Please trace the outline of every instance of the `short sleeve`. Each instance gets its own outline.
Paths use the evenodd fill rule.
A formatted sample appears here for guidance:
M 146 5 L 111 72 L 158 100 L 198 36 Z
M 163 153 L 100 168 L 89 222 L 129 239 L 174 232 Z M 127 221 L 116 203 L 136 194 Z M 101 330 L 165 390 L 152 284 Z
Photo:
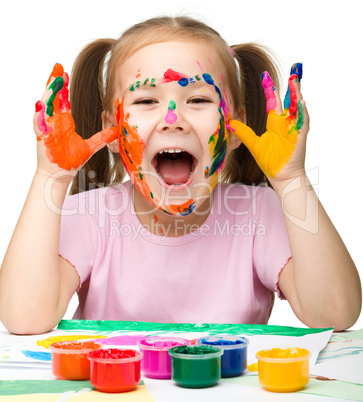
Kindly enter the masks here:
M 280 298 L 285 299 L 278 286 L 279 277 L 282 270 L 291 257 L 291 252 L 283 212 L 281 205 L 274 190 L 268 187 L 261 187 L 257 194 L 257 206 L 258 216 L 253 251 L 253 262 L 255 271 L 261 282 L 265 287 L 277 293 Z
M 59 255 L 65 259 L 74 266 L 80 278 L 80 285 L 77 292 L 82 285 L 90 276 L 96 256 L 98 247 L 98 234 L 95 216 L 90 213 L 87 206 L 89 199 L 87 192 L 66 197 L 62 210 L 59 249 Z

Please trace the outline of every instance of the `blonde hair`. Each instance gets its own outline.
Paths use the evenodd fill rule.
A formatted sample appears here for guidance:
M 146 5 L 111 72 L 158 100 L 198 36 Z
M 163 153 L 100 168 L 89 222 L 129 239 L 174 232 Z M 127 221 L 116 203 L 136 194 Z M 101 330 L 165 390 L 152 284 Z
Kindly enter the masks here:
M 214 48 L 225 68 L 226 73 L 225 82 L 229 88 L 235 110 L 243 111 L 246 117 L 246 122 L 259 136 L 265 131 L 267 115 L 265 98 L 260 79 L 262 72 L 268 70 L 278 89 L 279 85 L 278 69 L 271 54 L 261 46 L 251 43 L 229 46 L 217 31 L 200 21 L 184 16 L 182 17 L 158 17 L 136 24 L 124 32 L 119 39 L 102 39 L 92 42 L 81 51 L 74 64 L 71 77 L 70 100 L 77 133 L 84 138 L 88 138 L 102 129 L 101 113 L 105 110 L 113 112 L 113 97 L 117 68 L 140 49 L 146 46 L 167 41 L 203 41 Z M 125 175 L 125 170 L 118 154 L 112 154 L 106 146 L 91 158 L 73 180 L 71 192 L 73 194 L 95 187 L 104 186 L 122 181 Z M 241 144 L 238 148 L 229 153 L 222 175 L 222 181 L 231 183 L 260 184 L 267 180 L 264 175 L 245 146 Z M 105 78 L 103 74 L 106 57 L 111 52 L 106 66 Z

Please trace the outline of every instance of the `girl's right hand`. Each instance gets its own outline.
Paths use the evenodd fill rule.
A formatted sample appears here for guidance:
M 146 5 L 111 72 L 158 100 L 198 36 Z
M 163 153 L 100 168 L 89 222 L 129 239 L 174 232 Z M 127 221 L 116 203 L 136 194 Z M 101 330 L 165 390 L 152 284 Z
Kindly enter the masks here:
M 70 111 L 70 104 L 68 98 L 68 85 L 69 79 L 63 68 L 60 64 L 56 64 L 47 82 L 47 88 L 41 100 L 36 103 L 36 112 L 34 116 L 34 130 L 37 136 L 38 144 L 38 171 L 50 176 L 55 173 L 59 173 L 59 168 L 66 171 L 65 176 L 72 178 L 77 172 L 87 161 L 92 155 L 108 143 L 113 141 L 118 137 L 119 129 L 116 127 L 109 128 L 95 134 L 90 138 L 85 140 L 75 132 L 75 124 Z

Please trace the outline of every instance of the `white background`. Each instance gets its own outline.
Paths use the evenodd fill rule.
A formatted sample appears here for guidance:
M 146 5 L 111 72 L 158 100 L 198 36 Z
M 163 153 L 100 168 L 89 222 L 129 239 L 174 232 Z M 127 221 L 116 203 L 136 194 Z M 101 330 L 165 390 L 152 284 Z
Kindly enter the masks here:
M 271 48 L 279 57 L 284 78 L 283 93 L 291 64 L 298 61 L 304 64 L 302 88 L 311 118 L 311 127 L 308 139 L 306 169 L 312 171 L 311 176 L 322 202 L 344 241 L 363 278 L 363 219 L 361 194 L 363 129 L 361 124 L 363 87 L 362 74 L 363 34 L 360 1 L 311 1 L 295 2 L 289 1 L 227 0 L 216 2 L 210 0 L 180 1 L 147 0 L 131 1 L 118 0 L 28 1 L 2 2 L 0 14 L 1 63 L 0 110 L 2 123 L 0 149 L 1 184 L 0 203 L 0 260 L 2 260 L 28 191 L 36 166 L 36 142 L 32 127 L 32 119 L 35 103 L 41 96 L 48 76 L 55 62 L 59 62 L 70 72 L 74 60 L 80 50 L 92 40 L 103 37 L 117 37 L 132 24 L 154 16 L 185 14 L 201 19 L 219 31 L 229 44 L 256 41 Z M 277 300 L 269 324 L 302 326 L 290 309 L 288 303 Z M 66 319 L 71 317 L 77 301 L 73 298 Z M 363 328 L 362 314 L 353 329 Z

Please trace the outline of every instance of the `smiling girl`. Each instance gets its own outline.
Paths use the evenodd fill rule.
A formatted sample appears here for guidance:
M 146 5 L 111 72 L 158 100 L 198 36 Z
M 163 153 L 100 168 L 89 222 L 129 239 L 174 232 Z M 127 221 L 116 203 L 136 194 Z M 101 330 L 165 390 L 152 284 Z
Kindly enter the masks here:
M 63 317 L 73 293 L 78 292 L 79 305 L 74 318 L 170 322 L 248 323 L 267 324 L 273 305 L 275 292 L 282 298 L 286 298 L 299 319 L 309 327 L 335 326 L 337 330 L 348 328 L 357 320 L 361 306 L 361 288 L 358 273 L 343 243 L 311 187 L 304 169 L 306 138 L 309 128 L 309 118 L 300 90 L 301 64 L 293 66 L 283 107 L 277 92 L 278 77 L 273 61 L 261 47 L 251 44 L 229 47 L 216 31 L 200 22 L 186 17 L 150 19 L 131 28 L 117 40 L 105 39 L 93 42 L 81 52 L 73 69 L 70 98 L 68 103 L 68 77 L 61 65 L 56 65 L 48 81 L 46 92 L 36 106 L 34 126 L 38 141 L 38 165 L 30 191 L 0 271 L 0 318 L 9 331 L 20 334 L 47 332 Z M 123 182 L 126 170 L 131 180 Z M 71 196 L 66 196 L 71 181 Z

